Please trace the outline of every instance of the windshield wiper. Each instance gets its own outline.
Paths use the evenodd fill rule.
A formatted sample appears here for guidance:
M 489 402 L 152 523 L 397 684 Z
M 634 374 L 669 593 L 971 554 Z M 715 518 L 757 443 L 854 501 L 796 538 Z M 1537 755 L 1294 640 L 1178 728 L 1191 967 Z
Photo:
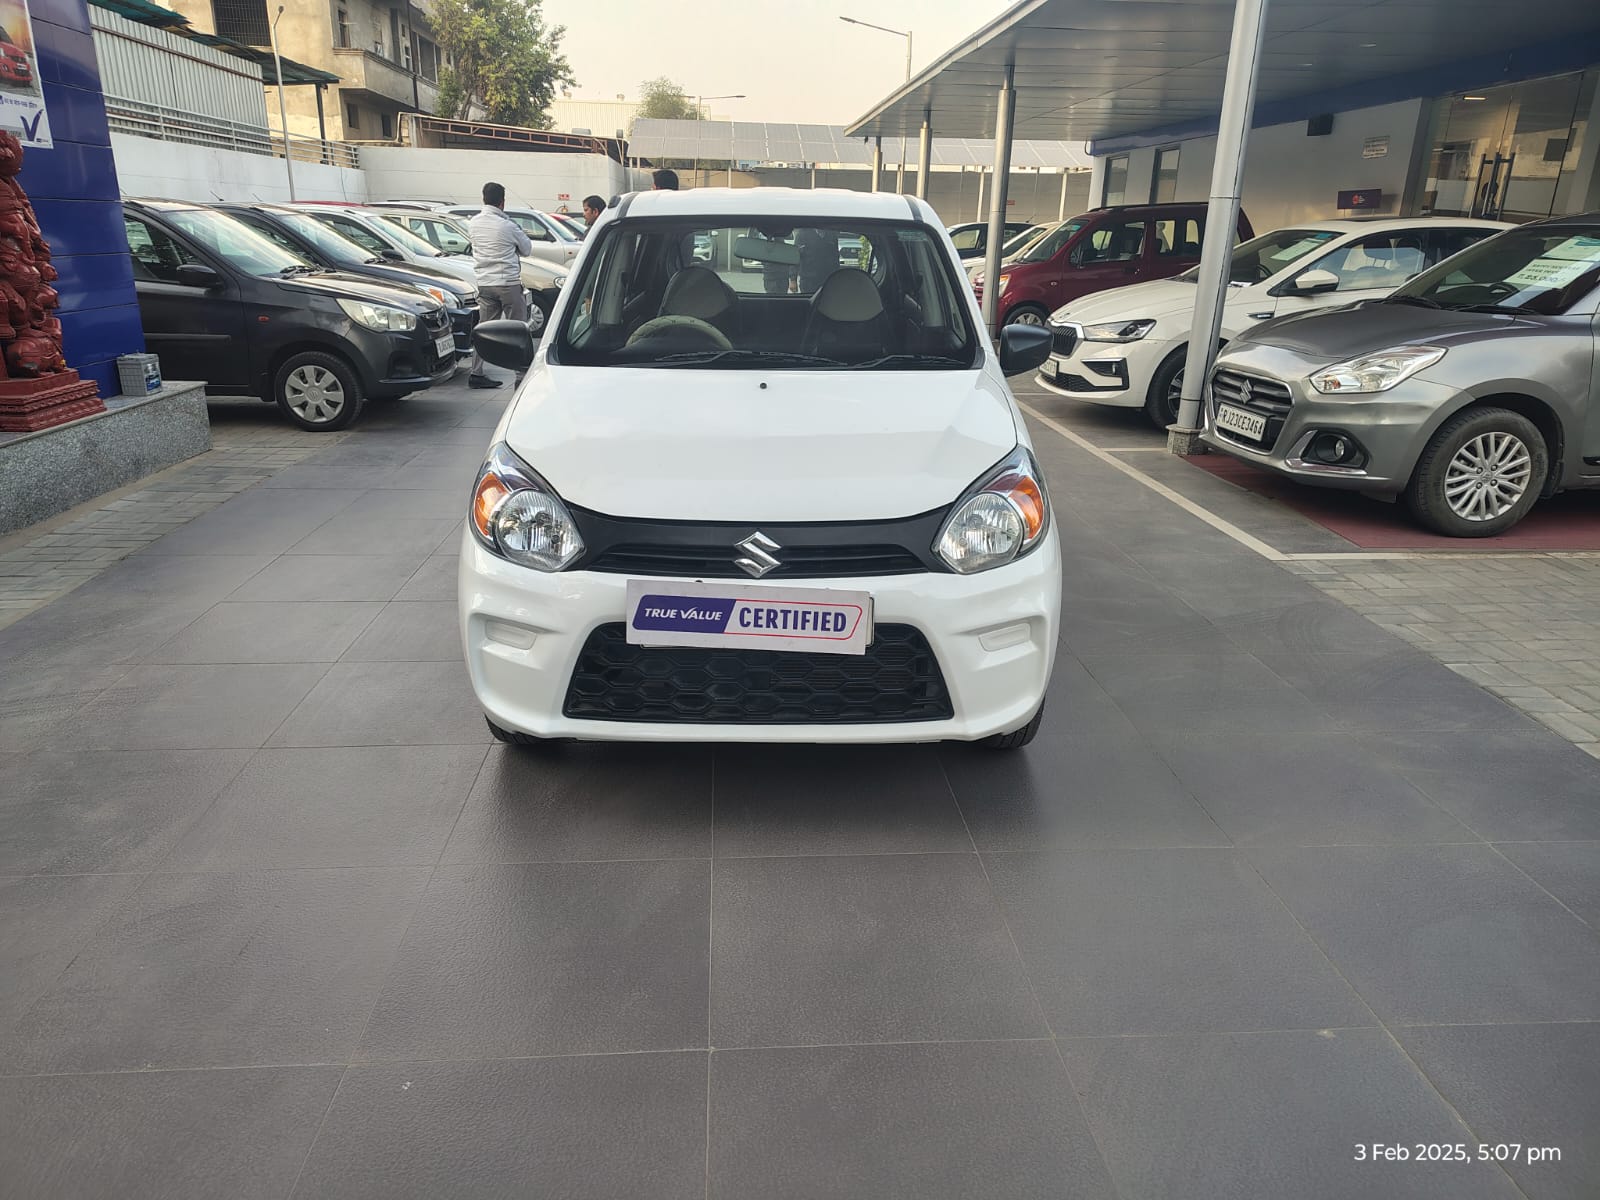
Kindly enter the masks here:
M 1445 307 L 1430 298 L 1418 295 L 1392 295 L 1382 299 L 1381 302 L 1395 304 L 1407 304 L 1437 310 Z
M 970 365 L 950 356 L 916 353 L 897 353 L 882 356 L 851 365 L 850 369 L 857 370 L 878 368 L 888 366 L 948 366 L 964 367 Z
M 703 365 L 708 363 L 734 361 L 747 362 L 760 360 L 768 363 L 837 366 L 844 365 L 837 360 L 821 356 L 793 352 L 750 349 L 728 349 L 722 350 L 688 351 L 674 353 L 649 360 L 653 364 Z
M 322 269 L 318 267 L 306 264 L 296 264 L 282 268 L 279 273 L 281 276 L 288 277 L 302 274 L 321 273 Z
M 1453 311 L 1492 313 L 1498 314 L 1525 315 L 1536 311 L 1525 306 L 1509 306 L 1491 303 L 1452 306 Z

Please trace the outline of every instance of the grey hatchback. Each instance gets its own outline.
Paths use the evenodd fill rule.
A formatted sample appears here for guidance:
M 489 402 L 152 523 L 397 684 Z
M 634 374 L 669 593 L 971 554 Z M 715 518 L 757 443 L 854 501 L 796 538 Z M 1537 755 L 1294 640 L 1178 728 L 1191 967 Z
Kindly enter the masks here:
M 1538 499 L 1564 489 L 1600 486 L 1600 213 L 1528 224 L 1479 243 L 1421 274 L 1384 299 L 1261 323 L 1228 346 L 1219 357 L 1205 393 L 1203 441 L 1225 453 L 1308 484 L 1403 498 L 1420 523 L 1442 534 L 1464 537 L 1494 536 L 1519 522 Z

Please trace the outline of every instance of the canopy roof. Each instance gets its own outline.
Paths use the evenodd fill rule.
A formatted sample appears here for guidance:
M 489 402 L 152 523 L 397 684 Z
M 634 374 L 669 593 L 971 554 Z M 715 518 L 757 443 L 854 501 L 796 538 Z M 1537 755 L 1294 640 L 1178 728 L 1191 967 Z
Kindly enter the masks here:
M 703 159 L 774 163 L 870 163 L 873 155 L 870 140 L 847 137 L 841 126 L 655 119 L 636 119 L 629 140 L 630 153 L 648 158 Z M 1080 144 L 1057 141 L 1013 143 L 1013 166 L 1086 169 L 1092 164 Z M 991 138 L 933 138 L 932 163 L 936 166 L 994 165 L 994 145 Z M 902 146 L 901 139 L 885 137 L 883 144 L 884 162 L 903 161 L 916 162 L 918 141 L 914 135 Z
M 89 0 L 93 5 L 138 23 L 165 30 L 171 33 L 218 49 L 254 64 L 260 69 L 264 85 L 275 86 L 279 83 L 275 61 L 270 51 L 213 34 L 202 33 L 191 28 L 187 16 L 145 0 Z M 339 83 L 340 76 L 280 56 L 283 69 L 283 86 Z

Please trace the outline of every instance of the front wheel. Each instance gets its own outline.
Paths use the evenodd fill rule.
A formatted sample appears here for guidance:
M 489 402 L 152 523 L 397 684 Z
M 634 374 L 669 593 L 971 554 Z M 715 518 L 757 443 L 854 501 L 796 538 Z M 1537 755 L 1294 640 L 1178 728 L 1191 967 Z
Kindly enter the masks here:
M 1148 389 L 1144 412 L 1157 428 L 1164 431 L 1177 422 L 1187 351 L 1186 346 L 1173 352 L 1159 366 Z
M 531 335 L 536 339 L 542 336 L 549 316 L 550 308 L 549 304 L 536 293 L 530 292 L 528 296 L 528 314 L 527 323 Z
M 1523 415 L 1500 408 L 1476 408 L 1459 413 L 1441 426 L 1424 449 L 1404 496 L 1417 521 L 1435 532 L 1451 537 L 1490 537 L 1510 529 L 1524 517 L 1539 497 L 1549 472 L 1548 450 L 1539 429 Z
M 1036 326 L 1043 326 L 1047 324 L 1049 314 L 1043 307 L 1032 304 L 1020 304 L 1013 309 L 1007 314 L 1004 324 L 1016 324 Z
M 1030 744 L 1035 738 L 1041 726 L 1044 709 L 1044 705 L 1042 701 L 1040 706 L 1026 725 L 1016 730 L 991 736 L 976 743 L 983 748 L 995 750 L 1009 750 L 1020 749 Z
M 316 351 L 305 351 L 290 357 L 280 366 L 274 381 L 274 399 L 285 416 L 302 429 L 323 432 L 342 430 L 352 424 L 360 412 L 364 398 L 360 380 L 346 363 L 334 355 Z

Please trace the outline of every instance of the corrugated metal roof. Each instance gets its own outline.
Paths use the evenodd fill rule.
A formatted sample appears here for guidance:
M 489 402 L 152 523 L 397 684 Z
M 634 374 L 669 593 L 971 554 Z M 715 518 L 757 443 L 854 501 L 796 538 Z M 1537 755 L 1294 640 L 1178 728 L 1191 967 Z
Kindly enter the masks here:
M 845 136 L 843 127 L 803 124 L 648 119 L 635 120 L 629 142 L 630 153 L 651 158 L 734 160 L 746 162 L 793 163 L 871 164 L 872 142 Z M 1020 141 L 1013 144 L 1013 167 L 1087 169 L 1092 163 L 1080 144 L 1063 141 Z M 934 166 L 993 166 L 994 142 L 987 139 L 933 138 L 931 157 Z M 917 140 L 886 137 L 883 141 L 884 163 L 913 162 L 917 161 Z

